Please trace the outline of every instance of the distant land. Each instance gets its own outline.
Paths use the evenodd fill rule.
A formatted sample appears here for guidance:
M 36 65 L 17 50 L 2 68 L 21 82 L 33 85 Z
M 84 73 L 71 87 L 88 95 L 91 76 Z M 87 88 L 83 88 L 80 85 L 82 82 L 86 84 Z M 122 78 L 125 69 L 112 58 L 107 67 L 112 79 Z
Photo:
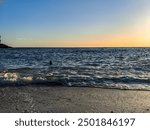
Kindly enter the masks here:
M 2 43 L 0 44 L 0 48 L 13 48 L 9 46 Z

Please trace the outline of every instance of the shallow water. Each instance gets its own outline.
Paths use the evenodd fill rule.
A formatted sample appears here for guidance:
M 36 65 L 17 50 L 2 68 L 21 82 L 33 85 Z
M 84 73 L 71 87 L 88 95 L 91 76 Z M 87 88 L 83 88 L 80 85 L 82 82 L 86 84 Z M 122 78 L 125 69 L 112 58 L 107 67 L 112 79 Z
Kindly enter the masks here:
M 150 48 L 73 48 L 39 48 L 30 49 L 32 48 L 21 49 L 0 49 L 0 85 L 3 86 L 9 85 L 16 86 L 34 84 L 57 85 L 68 86 L 100 87 L 108 88 L 129 89 L 150 90 Z M 50 60 L 52 61 L 52 65 L 49 64 Z

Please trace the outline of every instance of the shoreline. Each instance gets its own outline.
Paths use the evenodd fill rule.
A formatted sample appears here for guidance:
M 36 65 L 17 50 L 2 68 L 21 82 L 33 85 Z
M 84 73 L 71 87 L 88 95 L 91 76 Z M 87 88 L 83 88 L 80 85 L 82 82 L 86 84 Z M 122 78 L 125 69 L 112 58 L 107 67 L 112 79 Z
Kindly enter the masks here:
M 42 113 L 149 113 L 150 111 L 150 91 L 129 90 L 109 89 L 98 88 L 86 87 L 66 87 L 54 86 L 56 87 L 51 86 L 47 87 L 47 86 L 38 86 L 31 85 L 33 86 L 23 87 L 4 87 L 0 88 L 0 113 L 35 113 L 33 112 Z

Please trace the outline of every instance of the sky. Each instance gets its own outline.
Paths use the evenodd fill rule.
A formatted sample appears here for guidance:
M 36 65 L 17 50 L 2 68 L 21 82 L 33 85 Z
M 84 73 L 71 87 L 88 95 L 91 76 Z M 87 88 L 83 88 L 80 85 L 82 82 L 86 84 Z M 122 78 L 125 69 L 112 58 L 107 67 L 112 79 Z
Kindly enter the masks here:
M 150 0 L 0 0 L 0 35 L 2 35 L 2 42 L 14 47 L 150 47 Z

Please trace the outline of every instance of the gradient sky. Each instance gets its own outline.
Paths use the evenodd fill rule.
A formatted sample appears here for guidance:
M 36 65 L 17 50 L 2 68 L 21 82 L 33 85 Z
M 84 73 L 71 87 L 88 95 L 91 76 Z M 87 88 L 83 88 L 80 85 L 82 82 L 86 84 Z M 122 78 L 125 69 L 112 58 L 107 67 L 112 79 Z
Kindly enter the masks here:
M 0 0 L 0 35 L 2 35 L 2 42 L 15 47 L 133 47 L 131 46 L 138 47 L 143 46 L 150 47 L 150 0 Z

